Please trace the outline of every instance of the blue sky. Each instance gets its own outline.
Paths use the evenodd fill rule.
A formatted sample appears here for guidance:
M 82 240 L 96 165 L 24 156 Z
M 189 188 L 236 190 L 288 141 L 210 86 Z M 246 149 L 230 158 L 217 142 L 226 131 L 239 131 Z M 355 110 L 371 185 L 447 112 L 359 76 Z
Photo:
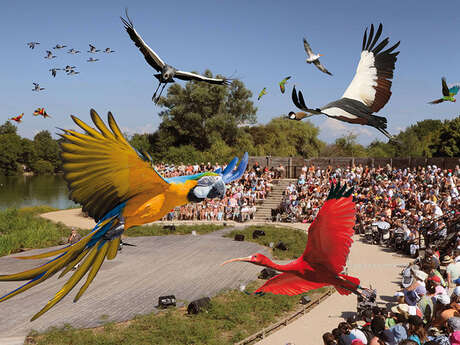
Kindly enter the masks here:
M 450 2 L 448 6 L 439 6 L 433 1 L 242 1 L 145 1 L 87 1 L 69 2 L 43 1 L 6 2 L 2 7 L 1 31 L 3 52 L 0 67 L 0 102 L 2 109 L 1 123 L 11 116 L 24 112 L 24 122 L 18 125 L 21 136 L 31 137 L 43 128 L 57 133 L 56 127 L 76 128 L 68 115 L 73 114 L 88 122 L 91 106 L 104 116 L 111 109 L 122 129 L 129 133 L 154 131 L 160 123 L 158 114 L 162 109 L 150 101 L 157 84 L 153 70 L 130 40 L 119 18 L 126 6 L 139 34 L 166 62 L 182 70 L 203 72 L 206 68 L 218 74 L 239 77 L 253 93 L 259 123 L 267 123 L 270 119 L 295 109 L 290 97 L 293 84 L 302 90 L 308 105 L 317 107 L 341 97 L 354 75 L 359 60 L 363 31 L 370 24 L 383 23 L 383 37 L 390 36 L 390 43 L 401 41 L 390 102 L 377 114 L 388 118 L 389 132 L 394 133 L 422 119 L 451 119 L 459 115 L 459 103 L 426 104 L 441 95 L 440 77 L 446 76 L 449 83 L 460 81 L 458 37 L 460 2 Z M 328 142 L 350 131 L 356 133 L 360 142 L 366 144 L 375 138 L 386 140 L 382 134 L 370 127 L 348 125 L 319 115 L 311 121 L 321 129 L 320 138 Z M 302 41 L 305 35 L 314 50 L 325 55 L 321 62 L 335 75 L 331 77 L 306 64 Z M 47 69 L 54 67 L 63 67 L 68 64 L 76 65 L 81 74 L 69 77 L 62 72 L 53 79 Z M 98 53 L 99 62 L 87 63 L 89 42 L 101 49 L 109 47 L 117 52 L 111 54 Z M 67 44 L 68 48 L 56 52 L 57 58 L 50 61 L 43 58 L 46 51 L 58 43 Z M 48 120 L 32 117 L 33 109 L 44 106 L 52 117 Z M 292 76 L 284 96 L 279 91 L 278 82 L 288 75 Z M 31 91 L 34 80 L 47 89 L 38 93 Z M 257 96 L 262 87 L 267 87 L 269 93 L 257 102 Z M 42 43 L 32 51 L 25 45 L 31 40 Z M 78 55 L 70 55 L 65 52 L 70 47 L 83 51 Z

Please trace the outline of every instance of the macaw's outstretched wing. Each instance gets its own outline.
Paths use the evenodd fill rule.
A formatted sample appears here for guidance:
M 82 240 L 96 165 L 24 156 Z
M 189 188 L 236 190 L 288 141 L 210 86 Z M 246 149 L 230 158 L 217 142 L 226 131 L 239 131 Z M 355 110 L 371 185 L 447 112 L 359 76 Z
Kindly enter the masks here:
M 456 96 L 460 89 L 460 84 L 454 84 L 449 87 L 449 95 L 452 96 Z
M 90 109 L 91 117 L 98 130 L 91 127 L 76 117 L 72 116 L 73 121 L 87 133 L 83 134 L 72 130 L 65 130 L 61 137 L 65 139 L 61 144 L 64 176 L 69 186 L 70 198 L 83 206 L 83 211 L 98 221 L 108 212 L 118 205 L 128 200 L 132 197 L 146 192 L 152 197 L 162 193 L 168 188 L 168 184 L 163 178 L 153 167 L 149 159 L 135 150 L 124 137 L 110 112 L 108 114 L 109 130 L 94 109 Z
M 236 169 L 234 169 L 235 167 L 238 162 L 238 158 L 237 157 L 233 158 L 233 159 L 220 174 L 222 175 L 223 183 L 227 184 L 239 179 L 243 175 L 248 163 L 248 154 L 249 153 L 245 152 L 242 159 L 240 163 Z
M 329 195 L 314 221 L 309 228 L 307 245 L 303 255 L 303 259 L 316 269 L 326 269 L 337 274 L 341 272 L 346 263 L 350 248 L 353 241 L 351 237 L 354 233 L 355 217 L 356 210 L 351 195 L 353 188 L 346 191 L 346 184 L 342 187 L 338 183 L 337 186 L 332 185 Z
M 323 287 L 329 285 L 328 283 L 321 283 L 308 281 L 294 274 L 290 273 L 282 273 L 270 279 L 263 285 L 255 291 L 256 293 L 261 292 L 269 292 L 275 294 L 289 295 L 291 296 L 300 294 L 305 292 Z

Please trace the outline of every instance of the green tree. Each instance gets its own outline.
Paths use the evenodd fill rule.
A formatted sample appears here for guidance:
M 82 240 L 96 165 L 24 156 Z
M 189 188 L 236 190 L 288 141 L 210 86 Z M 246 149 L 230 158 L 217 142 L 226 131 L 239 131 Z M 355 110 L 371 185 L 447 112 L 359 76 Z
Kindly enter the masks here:
M 396 142 L 391 144 L 395 149 L 395 155 L 399 157 L 432 157 L 433 150 L 430 146 L 436 143 L 442 124 L 441 120 L 434 120 L 428 119 L 416 123 L 397 135 L 396 138 Z
M 21 171 L 19 163 L 18 163 L 22 154 L 21 137 L 16 133 L 18 128 L 7 121 L 4 125 L 0 126 L 0 175 L 16 175 Z
M 378 157 L 387 158 L 394 157 L 395 155 L 395 146 L 389 143 L 385 143 L 378 140 L 375 140 L 370 143 L 366 149 L 367 151 L 367 156 L 372 157 Z
M 168 89 L 167 96 L 160 99 L 159 104 L 167 108 L 159 114 L 162 120 L 158 130 L 150 139 L 151 145 L 157 155 L 168 150 L 172 146 L 190 145 L 202 152 L 210 149 L 212 145 L 222 140 L 229 146 L 235 145 L 237 140 L 235 134 L 238 130 L 237 123 L 248 122 L 255 122 L 255 115 L 257 110 L 249 99 L 253 94 L 243 86 L 242 82 L 235 80 L 229 86 L 225 86 L 195 81 L 187 82 L 184 88 L 176 83 Z M 208 78 L 213 76 L 209 70 L 204 73 Z
M 366 157 L 367 155 L 366 148 L 362 145 L 357 143 L 357 135 L 353 133 L 348 134 L 343 136 L 336 139 L 334 144 L 325 146 L 321 153 L 321 156 L 328 156 L 357 157 Z
M 21 141 L 22 153 L 20 159 L 19 157 L 19 162 L 23 164 L 28 168 L 31 169 L 32 165 L 36 162 L 37 158 L 37 154 L 35 148 L 34 142 L 31 140 L 26 138 L 22 138 Z
M 50 132 L 45 130 L 36 134 L 34 138 L 34 145 L 37 157 L 37 159 L 49 162 L 53 167 L 54 171 L 57 171 L 60 167 L 62 163 L 61 162 L 59 154 L 60 152 L 60 148 L 57 141 L 52 138 Z
M 449 157 L 460 157 L 460 116 L 452 120 L 446 120 L 442 125 L 439 131 L 437 142 L 430 147 L 433 149 L 433 156 L 442 157 L 448 156 Z
M 149 135 L 147 134 L 141 134 L 135 133 L 137 134 L 132 135 L 130 139 L 129 138 L 129 143 L 140 152 L 149 152 L 151 148 L 150 145 L 149 139 Z

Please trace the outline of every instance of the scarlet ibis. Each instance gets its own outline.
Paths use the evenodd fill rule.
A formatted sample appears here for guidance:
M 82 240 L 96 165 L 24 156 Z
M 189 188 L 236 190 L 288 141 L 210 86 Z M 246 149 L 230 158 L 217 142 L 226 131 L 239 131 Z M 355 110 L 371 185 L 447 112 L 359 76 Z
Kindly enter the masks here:
M 285 90 L 285 86 L 287 82 L 291 77 L 292 76 L 287 76 L 289 77 L 284 78 L 279 84 L 281 92 L 282 93 L 284 94 Z
M 10 118 L 10 120 L 12 120 L 18 123 L 22 122 L 22 118 L 24 115 L 24 113 L 21 113 L 21 114 L 15 117 Z
M 332 74 L 323 66 L 319 60 L 319 57 L 324 56 L 321 54 L 315 54 L 312 50 L 309 44 L 305 38 L 303 38 L 303 40 L 304 48 L 308 56 L 306 62 L 309 64 L 313 63 L 319 70 L 323 72 L 332 76 Z
M 460 84 L 455 84 L 449 87 L 447 85 L 446 80 L 443 76 L 442 81 L 442 91 L 443 97 L 439 99 L 429 102 L 429 104 L 437 104 L 446 101 L 456 102 L 456 100 L 454 97 L 458 92 L 460 88 Z
M 152 97 L 152 101 L 157 103 L 167 83 L 174 83 L 174 77 L 183 80 L 193 80 L 207 82 L 213 84 L 225 85 L 229 83 L 230 78 L 212 78 L 203 76 L 195 73 L 177 70 L 177 69 L 165 63 L 144 41 L 134 28 L 133 24 L 126 11 L 126 19 L 120 17 L 130 38 L 140 50 L 148 64 L 160 73 L 153 75 L 158 79 L 159 84 Z M 158 90 L 163 83 L 163 86 L 158 96 L 156 96 Z
M 380 24 L 374 36 L 374 25 L 370 26 L 369 37 L 366 28 L 363 39 L 361 57 L 354 77 L 352 81 L 341 98 L 326 105 L 320 108 L 309 109 L 306 105 L 302 94 L 299 90 L 298 97 L 294 86 L 292 97 L 294 104 L 300 109 L 315 114 L 323 114 L 338 120 L 354 124 L 368 125 L 374 127 L 390 139 L 394 139 L 387 131 L 387 118 L 373 115 L 373 114 L 383 108 L 390 98 L 393 73 L 399 52 L 393 52 L 399 45 L 400 41 L 386 50 L 382 51 L 390 41 L 388 37 L 377 44 L 382 32 L 382 24 Z
M 262 97 L 263 96 L 267 94 L 266 87 L 264 87 L 261 91 L 258 96 L 258 100 L 260 100 Z
M 241 261 L 272 268 L 283 273 L 271 278 L 254 293 L 270 292 L 274 294 L 295 295 L 326 286 L 333 285 L 341 295 L 348 295 L 352 293 L 362 295 L 358 289 L 363 289 L 358 278 L 353 277 L 342 274 L 352 242 L 353 228 L 355 224 L 355 205 L 352 198 L 353 187 L 346 191 L 346 184 L 342 188 L 339 182 L 336 186 L 332 185 L 329 195 L 317 216 L 309 228 L 307 244 L 303 255 L 294 261 L 285 265 L 278 265 L 265 256 L 259 253 L 254 254 L 248 257 L 232 259 L 224 262 L 222 265 L 232 262 Z

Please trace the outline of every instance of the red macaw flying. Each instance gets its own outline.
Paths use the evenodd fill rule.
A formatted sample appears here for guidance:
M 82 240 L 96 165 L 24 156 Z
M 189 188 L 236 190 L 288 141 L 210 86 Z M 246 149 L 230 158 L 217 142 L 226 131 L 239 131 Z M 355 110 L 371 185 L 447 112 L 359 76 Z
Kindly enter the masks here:
M 22 122 L 22 118 L 24 115 L 24 113 L 21 113 L 21 114 L 15 117 L 10 118 L 9 120 L 12 120 L 18 123 Z
M 264 255 L 257 253 L 249 257 L 233 259 L 226 261 L 221 265 L 238 261 L 249 262 L 258 265 L 272 268 L 283 273 L 271 278 L 254 293 L 270 292 L 274 294 L 297 295 L 315 289 L 332 285 L 341 295 L 349 295 L 350 293 L 361 294 L 357 289 L 363 289 L 358 278 L 353 277 L 342 274 L 350 249 L 355 222 L 355 205 L 352 201 L 352 188 L 345 192 L 346 184 L 342 188 L 339 184 L 332 187 L 324 205 L 309 228 L 307 244 L 303 255 L 294 261 L 285 265 L 276 264 Z
M 45 112 L 45 108 L 38 108 L 34 111 L 33 115 L 36 116 L 43 116 L 43 118 L 50 117 L 52 116 L 48 115 L 46 111 Z
M 238 179 L 243 175 L 249 160 L 246 152 L 241 162 L 235 170 L 238 159 L 234 158 L 223 171 L 206 172 L 193 175 L 164 178 L 156 171 L 150 157 L 147 153 L 142 154 L 133 148 L 122 134 L 111 113 L 107 113 L 110 130 L 92 108 L 91 117 L 98 130 L 91 127 L 76 117 L 71 116 L 75 123 L 87 133 L 81 133 L 71 130 L 63 130 L 61 145 L 64 175 L 69 187 L 71 200 L 83 205 L 82 209 L 95 219 L 97 224 L 93 230 L 78 242 L 60 249 L 41 254 L 17 258 L 21 259 L 38 259 L 57 256 L 43 265 L 21 273 L 0 275 L 0 281 L 12 281 L 29 280 L 28 282 L 0 298 L 0 303 L 42 282 L 61 270 L 60 278 L 81 262 L 71 277 L 56 294 L 30 321 L 33 321 L 51 308 L 69 293 L 89 270 L 87 279 L 75 297 L 74 302 L 78 301 L 95 277 L 104 260 L 111 260 L 116 257 L 122 234 L 131 227 L 152 222 L 160 219 L 172 209 L 190 202 L 200 202 L 206 198 L 225 197 L 226 184 Z

